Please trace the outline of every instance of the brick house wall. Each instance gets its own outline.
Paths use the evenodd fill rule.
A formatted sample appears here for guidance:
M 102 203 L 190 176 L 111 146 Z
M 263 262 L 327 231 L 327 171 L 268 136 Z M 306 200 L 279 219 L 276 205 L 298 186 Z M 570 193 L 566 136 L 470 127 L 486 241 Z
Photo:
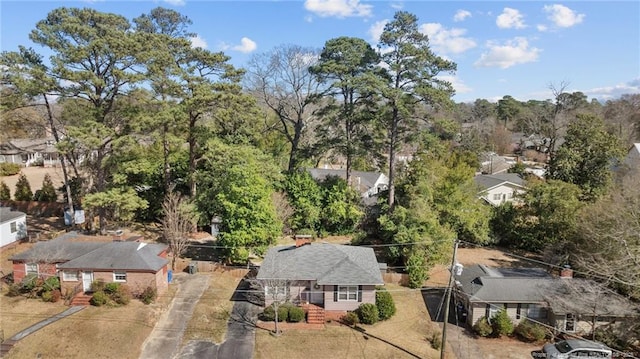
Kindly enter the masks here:
M 137 272 L 125 271 L 127 276 L 126 282 L 117 282 L 128 287 L 134 296 L 140 294 L 146 287 L 150 286 L 156 289 L 159 294 L 167 290 L 168 286 L 167 279 L 162 270 L 160 270 L 156 273 L 148 272 Z M 82 285 L 82 276 L 81 272 L 78 272 L 77 280 L 65 280 L 62 277 L 62 273 L 60 273 L 61 281 L 61 289 L 62 293 L 73 292 L 74 288 L 79 285 Z M 93 280 L 96 281 L 100 280 L 106 283 L 110 283 L 114 282 L 114 271 L 93 271 Z
M 44 263 L 38 263 L 38 276 L 45 279 L 52 276 L 57 276 L 56 264 Z M 26 276 L 26 267 L 27 263 L 23 262 L 13 262 L 12 266 L 13 272 L 14 283 L 20 283 Z

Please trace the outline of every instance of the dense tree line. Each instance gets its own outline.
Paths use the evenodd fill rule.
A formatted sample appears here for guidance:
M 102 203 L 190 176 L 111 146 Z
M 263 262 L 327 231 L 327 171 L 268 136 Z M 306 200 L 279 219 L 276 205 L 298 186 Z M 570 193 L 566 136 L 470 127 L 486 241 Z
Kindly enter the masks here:
M 472 103 L 453 103 L 453 86 L 439 75 L 456 72 L 456 64 L 432 52 L 428 37 L 419 31 L 417 16 L 400 10 L 384 28 L 376 49 L 363 39 L 344 37 L 328 39 L 321 50 L 286 44 L 254 57 L 245 69 L 234 68 L 225 54 L 191 46 L 190 20 L 177 12 L 159 7 L 132 20 L 90 9 L 58 8 L 37 24 L 29 38 L 52 52 L 49 62 L 31 48 L 3 52 L 0 59 L 2 73 L 0 110 L 14 136 L 41 136 L 46 132 L 54 135 L 61 158 L 64 180 L 63 196 L 71 211 L 79 204 L 99 218 L 98 231 L 133 220 L 162 222 L 169 198 L 179 198 L 193 207 L 199 226 L 208 225 L 213 217 L 221 218 L 219 241 L 228 260 L 243 263 L 252 252 L 260 253 L 286 231 L 325 234 L 359 233 L 357 242 L 390 244 L 387 259 L 409 269 L 412 287 L 423 284 L 428 266 L 447 257 L 456 238 L 479 244 L 499 243 L 541 252 L 552 248 L 568 262 L 580 241 L 588 241 L 579 225 L 583 210 L 617 193 L 612 169 L 630 142 L 640 139 L 640 95 L 628 95 L 603 103 L 588 100 L 582 92 L 566 93 L 567 83 L 550 87 L 554 98 L 544 101 L 520 101 L 507 95 L 495 103 L 481 98 Z M 549 181 L 531 183 L 521 206 L 505 206 L 492 211 L 479 200 L 472 178 L 479 167 L 479 155 L 485 151 L 509 153 L 514 132 L 546 138 L 546 149 L 542 156 L 549 159 Z M 390 186 L 374 207 L 364 207 L 351 174 L 355 169 L 387 172 Z M 335 160 L 344 161 L 346 179 L 332 178 L 316 182 L 304 169 Z

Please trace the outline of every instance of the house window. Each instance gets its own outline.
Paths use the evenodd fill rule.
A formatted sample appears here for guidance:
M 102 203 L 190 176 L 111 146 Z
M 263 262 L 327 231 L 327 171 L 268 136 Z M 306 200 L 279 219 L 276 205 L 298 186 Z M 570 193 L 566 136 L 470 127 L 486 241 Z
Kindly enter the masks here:
M 125 282 L 127 281 L 127 277 L 126 272 L 122 271 L 114 271 L 113 277 L 113 281 L 116 282 Z
M 16 233 L 17 231 L 17 221 L 16 223 L 15 221 L 10 223 L 10 229 L 11 233 Z
M 526 312 L 526 316 L 529 318 L 543 318 L 546 314 L 544 309 L 541 305 L 533 304 L 529 304 Z
M 33 274 L 37 275 L 38 273 L 38 264 L 36 263 L 27 263 L 25 264 L 26 274 L 28 275 Z
M 76 271 L 62 271 L 62 280 L 65 281 L 78 281 L 79 279 L 78 272 Z
M 358 286 L 338 286 L 338 301 L 357 301 L 358 290 Z
M 274 296 L 274 295 L 278 297 L 285 296 L 286 294 L 286 286 L 266 286 L 265 289 L 266 295 L 270 296 Z
M 514 193 L 513 192 L 509 192 L 508 194 L 507 192 L 507 197 L 508 199 L 512 199 L 514 197 Z
M 493 194 L 493 199 L 494 201 L 498 201 L 502 199 L 502 194 L 500 193 L 496 193 L 498 194 Z

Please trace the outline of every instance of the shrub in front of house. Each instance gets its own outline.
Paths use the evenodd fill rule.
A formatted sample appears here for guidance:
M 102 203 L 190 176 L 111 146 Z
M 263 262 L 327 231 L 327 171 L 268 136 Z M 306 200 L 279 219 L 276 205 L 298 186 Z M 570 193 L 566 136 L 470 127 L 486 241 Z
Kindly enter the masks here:
M 101 306 L 107 304 L 107 303 L 109 299 L 106 293 L 102 291 L 98 291 L 94 292 L 92 297 L 90 300 L 90 304 L 96 306 Z
M 481 316 L 476 322 L 473 326 L 473 329 L 475 333 L 482 337 L 486 337 L 490 336 L 493 332 L 493 328 L 492 327 L 485 316 Z
M 4 163 L 0 163 L 0 176 L 11 176 L 19 173 L 21 169 L 21 167 L 19 164 L 2 162 Z
M 104 290 L 106 283 L 101 279 L 97 279 L 99 280 L 94 280 L 91 285 L 91 290 L 95 292 L 100 291 L 104 291 Z
M 275 310 L 273 304 L 264 309 L 260 317 L 261 320 L 266 321 L 275 321 Z M 287 321 L 289 312 L 290 305 L 284 304 L 278 305 L 278 322 Z
M 521 320 L 514 330 L 514 333 L 521 339 L 528 342 L 536 342 L 545 339 L 547 332 L 546 328 L 539 324 L 532 322 L 526 318 Z
M 157 297 L 157 293 L 156 289 L 150 286 L 148 286 L 140 293 L 139 298 L 144 304 L 151 304 Z
M 349 326 L 354 326 L 358 324 L 359 322 L 359 318 L 357 313 L 352 311 L 350 311 L 345 314 L 341 319 L 342 323 Z
M 386 289 L 382 288 L 377 288 L 376 293 L 376 306 L 378 310 L 379 320 L 386 320 L 392 317 L 396 313 L 396 309 L 394 301 L 392 296 Z
M 295 306 L 291 306 L 288 311 L 288 322 L 292 322 L 295 323 L 303 321 L 305 317 L 305 313 L 303 309 L 299 307 Z
M 117 292 L 120 286 L 120 283 L 111 282 L 113 283 L 108 283 L 104 284 L 104 286 L 103 291 L 108 294 L 112 294 Z
M 116 304 L 121 305 L 128 305 L 132 297 L 131 292 L 127 286 L 117 283 L 118 285 L 114 291 L 110 293 L 109 294 L 110 297 Z
M 358 316 L 360 323 L 367 324 L 371 325 L 377 323 L 379 319 L 378 308 L 374 304 L 368 303 L 363 303 L 357 308 L 356 312 Z
M 18 179 L 15 189 L 14 198 L 17 201 L 31 201 L 33 197 L 33 194 L 28 180 L 24 174 L 21 174 Z
M 6 184 L 4 181 L 0 181 L 0 200 L 11 200 L 11 194 L 10 189 Z
M 513 323 L 511 319 L 504 308 L 501 308 L 491 319 L 491 323 L 493 330 L 493 334 L 498 337 L 505 335 L 510 335 L 514 332 L 514 327 Z

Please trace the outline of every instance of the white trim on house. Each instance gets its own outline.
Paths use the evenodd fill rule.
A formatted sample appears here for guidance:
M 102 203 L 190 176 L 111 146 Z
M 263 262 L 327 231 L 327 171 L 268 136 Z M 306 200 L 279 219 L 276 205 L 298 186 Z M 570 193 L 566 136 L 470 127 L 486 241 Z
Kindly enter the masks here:
M 338 291 L 337 300 L 340 301 L 357 301 L 358 299 L 358 286 L 345 286 L 339 285 L 338 287 Z
M 77 271 L 61 271 L 62 273 L 62 280 L 65 281 L 78 281 L 79 279 L 79 272 Z
M 127 275 L 126 271 L 114 271 L 113 274 L 113 282 L 127 282 Z
M 39 273 L 39 267 L 37 263 L 25 263 L 25 272 L 26 276 L 33 274 L 38 275 Z

